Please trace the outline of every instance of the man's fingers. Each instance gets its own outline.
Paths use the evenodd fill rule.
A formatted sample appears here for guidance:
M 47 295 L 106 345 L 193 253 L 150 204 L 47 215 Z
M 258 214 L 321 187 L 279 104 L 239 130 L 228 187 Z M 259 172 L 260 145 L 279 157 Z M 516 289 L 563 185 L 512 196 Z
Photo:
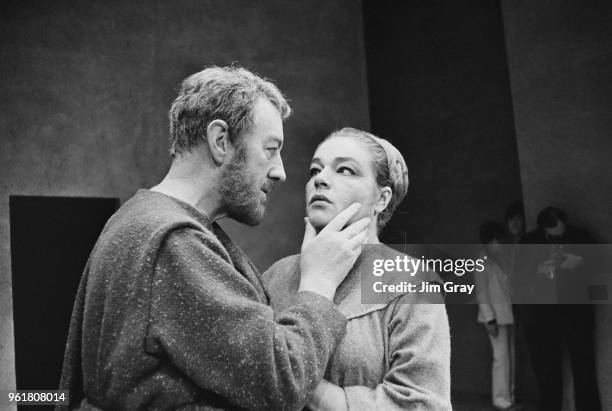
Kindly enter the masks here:
M 347 240 L 347 245 L 352 249 L 360 247 L 365 241 L 367 238 L 368 234 L 368 230 L 364 228 L 364 230 L 358 233 L 354 236 L 351 238 Z
M 301 244 L 305 244 L 311 241 L 316 235 L 316 231 L 314 227 L 310 224 L 308 217 L 304 218 L 305 225 L 305 229 L 303 243 Z
M 362 205 L 358 203 L 354 203 L 342 211 L 332 219 L 322 231 L 338 231 L 342 230 L 349 220 L 358 212 Z
M 342 232 L 346 234 L 348 238 L 352 238 L 355 235 L 359 233 L 368 227 L 371 221 L 370 217 L 365 217 L 353 223 L 344 229 Z

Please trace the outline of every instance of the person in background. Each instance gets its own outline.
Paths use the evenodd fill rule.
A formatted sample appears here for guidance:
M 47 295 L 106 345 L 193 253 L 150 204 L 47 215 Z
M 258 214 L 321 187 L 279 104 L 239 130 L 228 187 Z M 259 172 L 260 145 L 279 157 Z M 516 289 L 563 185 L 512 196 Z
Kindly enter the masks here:
M 514 319 L 512 309 L 510 282 L 502 255 L 505 227 L 497 222 L 487 221 L 480 228 L 480 239 L 483 246 L 482 258 L 486 260 L 484 271 L 474 271 L 474 278 L 477 289 L 478 313 L 478 322 L 483 323 L 486 329 L 491 344 L 493 357 L 491 374 L 492 388 L 492 403 L 496 410 L 518 411 L 524 408 L 515 403 L 514 392 L 515 364 Z
M 378 235 L 406 194 L 408 187 L 408 170 L 400 152 L 387 141 L 361 130 L 345 128 L 331 134 L 318 147 L 311 162 L 309 179 L 306 185 L 306 210 L 312 235 L 325 229 L 340 211 L 348 204 L 355 202 L 363 204 L 358 216 L 371 218 L 366 247 L 345 280 L 340 286 L 334 300 L 348 319 L 347 331 L 330 361 L 323 380 L 316 389 L 308 404 L 311 410 L 364 410 L 417 410 L 450 411 L 450 340 L 448 320 L 442 297 L 438 292 L 426 297 L 421 293 L 387 294 L 379 304 L 362 304 L 362 275 L 372 275 L 372 259 L 390 260 L 401 254 L 380 242 Z M 301 268 L 299 254 L 277 261 L 264 275 L 275 310 L 280 313 L 292 300 L 298 287 Z M 418 281 L 439 279 L 436 274 L 420 272 L 413 277 Z
M 519 244 L 525 232 L 526 225 L 525 222 L 524 208 L 522 202 L 515 202 L 507 208 L 504 215 L 505 229 L 505 234 L 503 240 L 504 245 L 501 250 L 501 252 L 498 256 L 498 260 L 502 261 L 504 265 L 506 273 L 511 280 L 511 283 L 515 281 L 518 254 L 520 248 Z
M 564 304 L 572 299 L 575 292 L 579 292 L 584 288 L 589 260 L 582 255 L 585 248 L 574 246 L 582 244 L 592 244 L 593 240 L 586 230 L 567 224 L 566 212 L 556 207 L 547 207 L 537 215 L 537 230 L 527 233 L 523 238 L 520 256 L 521 271 L 528 274 L 531 282 L 535 284 L 535 294 L 530 296 L 531 300 L 542 304 L 521 304 L 521 318 L 535 373 L 539 385 L 541 409 L 545 411 L 559 411 L 562 407 L 563 388 L 562 373 L 562 347 L 567 347 L 573 376 L 576 411 L 597 411 L 601 409 L 595 371 L 594 322 L 592 306 L 585 304 Z
M 525 222 L 524 205 L 520 202 L 515 202 L 507 208 L 504 216 L 504 220 L 506 224 L 506 230 L 505 243 L 512 244 L 518 244 L 525 233 L 526 226 Z

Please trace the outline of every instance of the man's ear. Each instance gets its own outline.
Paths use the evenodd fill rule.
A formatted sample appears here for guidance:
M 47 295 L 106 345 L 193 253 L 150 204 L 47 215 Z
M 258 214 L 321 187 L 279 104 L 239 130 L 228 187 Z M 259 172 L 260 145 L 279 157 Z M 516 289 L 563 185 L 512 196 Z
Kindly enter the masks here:
M 379 197 L 378 198 L 374 205 L 374 209 L 379 213 L 380 213 L 386 208 L 390 201 L 392 196 L 392 190 L 389 186 L 384 186 L 380 191 Z
M 206 132 L 206 141 L 212 158 L 216 165 L 222 164 L 229 152 L 231 147 L 231 143 L 229 137 L 229 128 L 226 122 L 219 119 L 215 119 L 209 123 Z

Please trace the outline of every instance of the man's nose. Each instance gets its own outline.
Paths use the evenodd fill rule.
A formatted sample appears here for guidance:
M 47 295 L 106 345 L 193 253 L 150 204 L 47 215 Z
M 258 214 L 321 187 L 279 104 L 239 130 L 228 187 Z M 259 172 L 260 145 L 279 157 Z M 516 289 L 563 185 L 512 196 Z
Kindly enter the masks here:
M 283 182 L 286 180 L 286 176 L 281 156 L 279 154 L 278 158 L 278 161 L 274 164 L 271 170 L 270 169 L 269 178 L 270 178 L 278 182 Z

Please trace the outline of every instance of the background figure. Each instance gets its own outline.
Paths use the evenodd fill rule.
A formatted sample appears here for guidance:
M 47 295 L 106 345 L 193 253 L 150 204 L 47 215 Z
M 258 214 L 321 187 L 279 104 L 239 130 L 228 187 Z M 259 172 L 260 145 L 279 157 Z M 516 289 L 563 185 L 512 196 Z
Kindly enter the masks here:
M 524 207 L 521 202 L 515 202 L 508 207 L 505 212 L 504 219 L 506 226 L 506 230 L 505 243 L 514 244 L 519 243 L 525 232 L 525 220 Z
M 483 245 L 482 257 L 486 258 L 485 271 L 474 271 L 474 278 L 477 288 L 477 298 L 479 306 L 478 321 L 485 325 L 492 347 L 493 361 L 491 374 L 492 386 L 492 402 L 494 407 L 499 410 L 521 410 L 521 406 L 515 404 L 514 391 L 515 367 L 514 319 L 512 310 L 510 284 L 507 268 L 503 258 L 502 245 L 505 230 L 503 225 L 496 222 L 490 221 L 483 224 L 480 229 L 480 239 Z
M 569 354 L 574 384 L 576 411 L 595 411 L 601 409 L 595 373 L 594 344 L 593 338 L 594 327 L 592 306 L 577 304 L 554 304 L 555 301 L 542 301 L 552 303 L 539 305 L 527 304 L 519 306 L 521 318 L 534 369 L 540 390 L 542 410 L 559 411 L 562 404 L 562 348 L 566 347 Z M 522 271 L 529 275 L 532 282 L 537 283 L 536 294 L 530 298 L 540 298 L 537 293 L 554 291 L 554 296 L 560 296 L 563 302 L 564 294 L 582 276 L 587 275 L 583 269 L 585 262 L 583 257 L 572 252 L 571 244 L 589 244 L 594 242 L 587 232 L 580 228 L 566 225 L 566 214 L 558 208 L 548 207 L 540 212 L 537 218 L 538 229 L 526 234 L 521 242 L 525 244 L 539 244 L 543 247 L 520 253 Z
M 517 272 L 516 273 L 519 244 L 525 233 L 525 220 L 524 207 L 522 202 L 515 202 L 507 208 L 504 215 L 505 231 L 504 241 L 505 246 L 501 248 L 498 259 L 503 261 L 505 271 L 512 283 L 516 280 Z M 481 242 L 482 240 L 482 232 L 481 234 Z

